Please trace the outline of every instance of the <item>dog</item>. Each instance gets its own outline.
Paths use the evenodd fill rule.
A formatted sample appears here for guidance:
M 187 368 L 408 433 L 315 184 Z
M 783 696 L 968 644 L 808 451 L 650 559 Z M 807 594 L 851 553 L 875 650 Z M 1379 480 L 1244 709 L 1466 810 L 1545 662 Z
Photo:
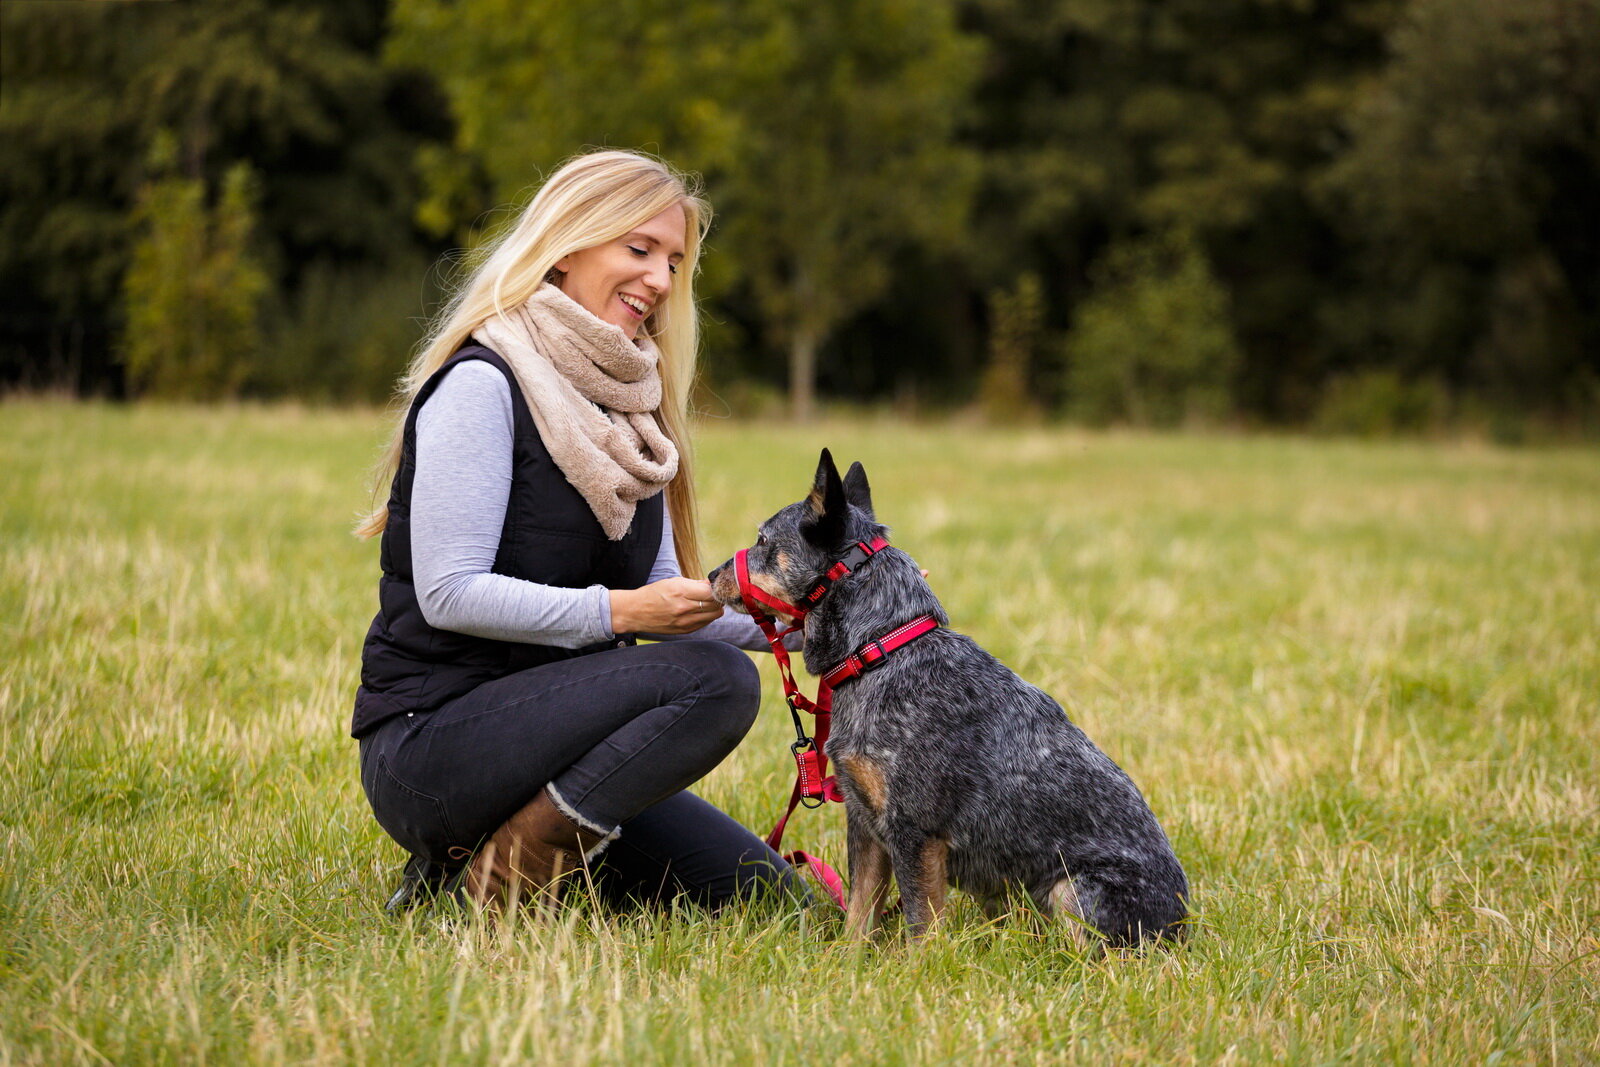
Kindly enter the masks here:
M 948 617 L 912 557 L 887 545 L 860 559 L 889 529 L 877 522 L 866 472 L 858 461 L 841 480 L 830 453 L 823 449 L 809 497 L 779 511 L 759 527 L 757 542 L 744 553 L 748 582 L 786 605 L 805 604 L 803 655 L 809 673 L 823 675 L 851 658 L 873 661 L 870 670 L 841 683 L 833 695 L 832 732 L 826 746 L 846 808 L 850 892 L 846 924 L 852 936 L 869 936 L 894 876 L 909 933 L 919 940 L 940 915 L 950 885 L 975 896 L 990 916 L 1000 914 L 1012 892 L 1023 891 L 1044 914 L 1061 917 L 1087 950 L 1185 938 L 1188 882 L 1167 837 L 1134 782 L 1073 723 L 1054 699 L 1015 674 L 970 638 L 948 628 Z M 734 557 L 710 573 L 714 597 L 747 614 Z M 880 657 L 872 643 L 921 615 L 939 625 Z M 840 578 L 838 562 L 857 546 L 854 568 Z

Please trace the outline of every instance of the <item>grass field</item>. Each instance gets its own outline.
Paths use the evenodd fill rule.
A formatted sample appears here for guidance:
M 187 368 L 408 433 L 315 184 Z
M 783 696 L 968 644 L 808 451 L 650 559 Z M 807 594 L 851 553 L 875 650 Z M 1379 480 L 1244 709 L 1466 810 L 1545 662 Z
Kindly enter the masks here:
M 290 409 L 121 407 L 13 400 L 0 410 L 0 1062 L 761 1063 L 1299 1062 L 1582 1063 L 1600 1055 L 1600 452 L 961 428 L 860 421 L 802 430 L 711 423 L 699 439 L 708 563 L 743 544 L 754 522 L 803 492 L 820 444 L 865 462 L 897 542 L 926 566 L 956 623 L 1057 698 L 1145 790 L 1189 871 L 1198 921 L 1183 951 L 1095 961 L 1074 956 L 1069 938 L 1016 920 L 991 926 L 959 899 L 948 925 L 919 950 L 892 934 L 867 947 L 845 942 L 824 910 L 616 915 L 581 903 L 556 923 L 441 929 L 424 913 L 395 925 L 378 910 L 400 857 L 367 813 L 346 729 L 360 640 L 375 604 L 376 548 L 347 534 L 382 432 L 376 415 Z M 703 793 L 764 832 L 788 789 L 787 724 L 769 665 L 763 714 L 747 743 L 702 785 Z M 842 864 L 843 816 L 837 808 L 800 817 L 791 839 Z

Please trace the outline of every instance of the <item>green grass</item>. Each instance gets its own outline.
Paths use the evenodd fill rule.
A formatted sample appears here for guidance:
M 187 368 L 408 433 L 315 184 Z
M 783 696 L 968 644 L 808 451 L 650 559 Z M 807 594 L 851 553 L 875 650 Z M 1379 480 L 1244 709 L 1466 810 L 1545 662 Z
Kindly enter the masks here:
M 375 604 L 376 548 L 347 534 L 383 431 L 376 415 L 277 408 L 120 407 L 12 400 L 0 418 L 0 1062 L 783 1063 L 1269 1062 L 1595 1062 L 1600 1044 L 1600 452 L 980 429 L 859 421 L 804 429 L 708 423 L 698 448 L 709 563 L 744 543 L 754 523 L 804 491 L 820 444 L 867 463 L 881 514 L 926 568 L 958 625 L 1044 688 L 1142 785 L 1189 870 L 1198 922 L 1184 950 L 1094 961 L 1075 956 L 1068 937 L 1015 920 L 992 926 L 959 898 L 946 928 L 915 950 L 896 932 L 867 947 L 843 941 L 828 914 L 759 909 L 623 916 L 580 904 L 554 923 L 442 930 L 423 913 L 397 926 L 378 911 L 400 855 L 367 814 L 346 729 L 361 636 Z M 702 785 L 705 795 L 764 832 L 788 790 L 787 725 L 769 665 L 763 716 L 745 745 Z M 843 864 L 842 813 L 837 807 L 798 818 L 792 840 Z

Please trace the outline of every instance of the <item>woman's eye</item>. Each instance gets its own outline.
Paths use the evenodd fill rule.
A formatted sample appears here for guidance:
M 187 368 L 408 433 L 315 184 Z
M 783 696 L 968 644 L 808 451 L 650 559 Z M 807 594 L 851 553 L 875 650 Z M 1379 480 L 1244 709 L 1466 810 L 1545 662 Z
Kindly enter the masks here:
M 669 264 L 669 272 L 675 276 L 678 272 L 678 266 L 674 264 Z
M 647 250 L 633 246 L 628 246 L 630 252 L 631 252 L 637 256 L 642 258 L 648 255 Z

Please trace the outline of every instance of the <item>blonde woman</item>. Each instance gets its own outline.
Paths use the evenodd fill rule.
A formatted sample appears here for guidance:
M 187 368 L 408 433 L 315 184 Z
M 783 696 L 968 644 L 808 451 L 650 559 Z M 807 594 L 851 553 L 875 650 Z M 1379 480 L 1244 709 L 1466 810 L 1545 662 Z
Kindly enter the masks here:
M 390 495 L 359 530 L 382 535 L 380 607 L 367 635 L 351 733 L 360 741 L 362 784 L 380 825 L 412 856 L 389 909 L 408 907 L 451 880 L 460 896 L 492 911 L 517 898 L 550 898 L 565 871 L 587 864 L 600 891 L 619 902 L 685 895 L 711 907 L 775 884 L 798 887 L 793 870 L 749 831 L 685 789 L 730 753 L 752 724 L 759 698 L 756 668 L 740 649 L 767 647 L 748 617 L 722 613 L 701 573 L 684 412 L 698 344 L 693 277 L 710 210 L 681 177 L 655 158 L 606 150 L 576 157 L 553 174 L 504 236 L 488 250 L 436 324 L 403 382 L 408 402 L 389 454 Z

